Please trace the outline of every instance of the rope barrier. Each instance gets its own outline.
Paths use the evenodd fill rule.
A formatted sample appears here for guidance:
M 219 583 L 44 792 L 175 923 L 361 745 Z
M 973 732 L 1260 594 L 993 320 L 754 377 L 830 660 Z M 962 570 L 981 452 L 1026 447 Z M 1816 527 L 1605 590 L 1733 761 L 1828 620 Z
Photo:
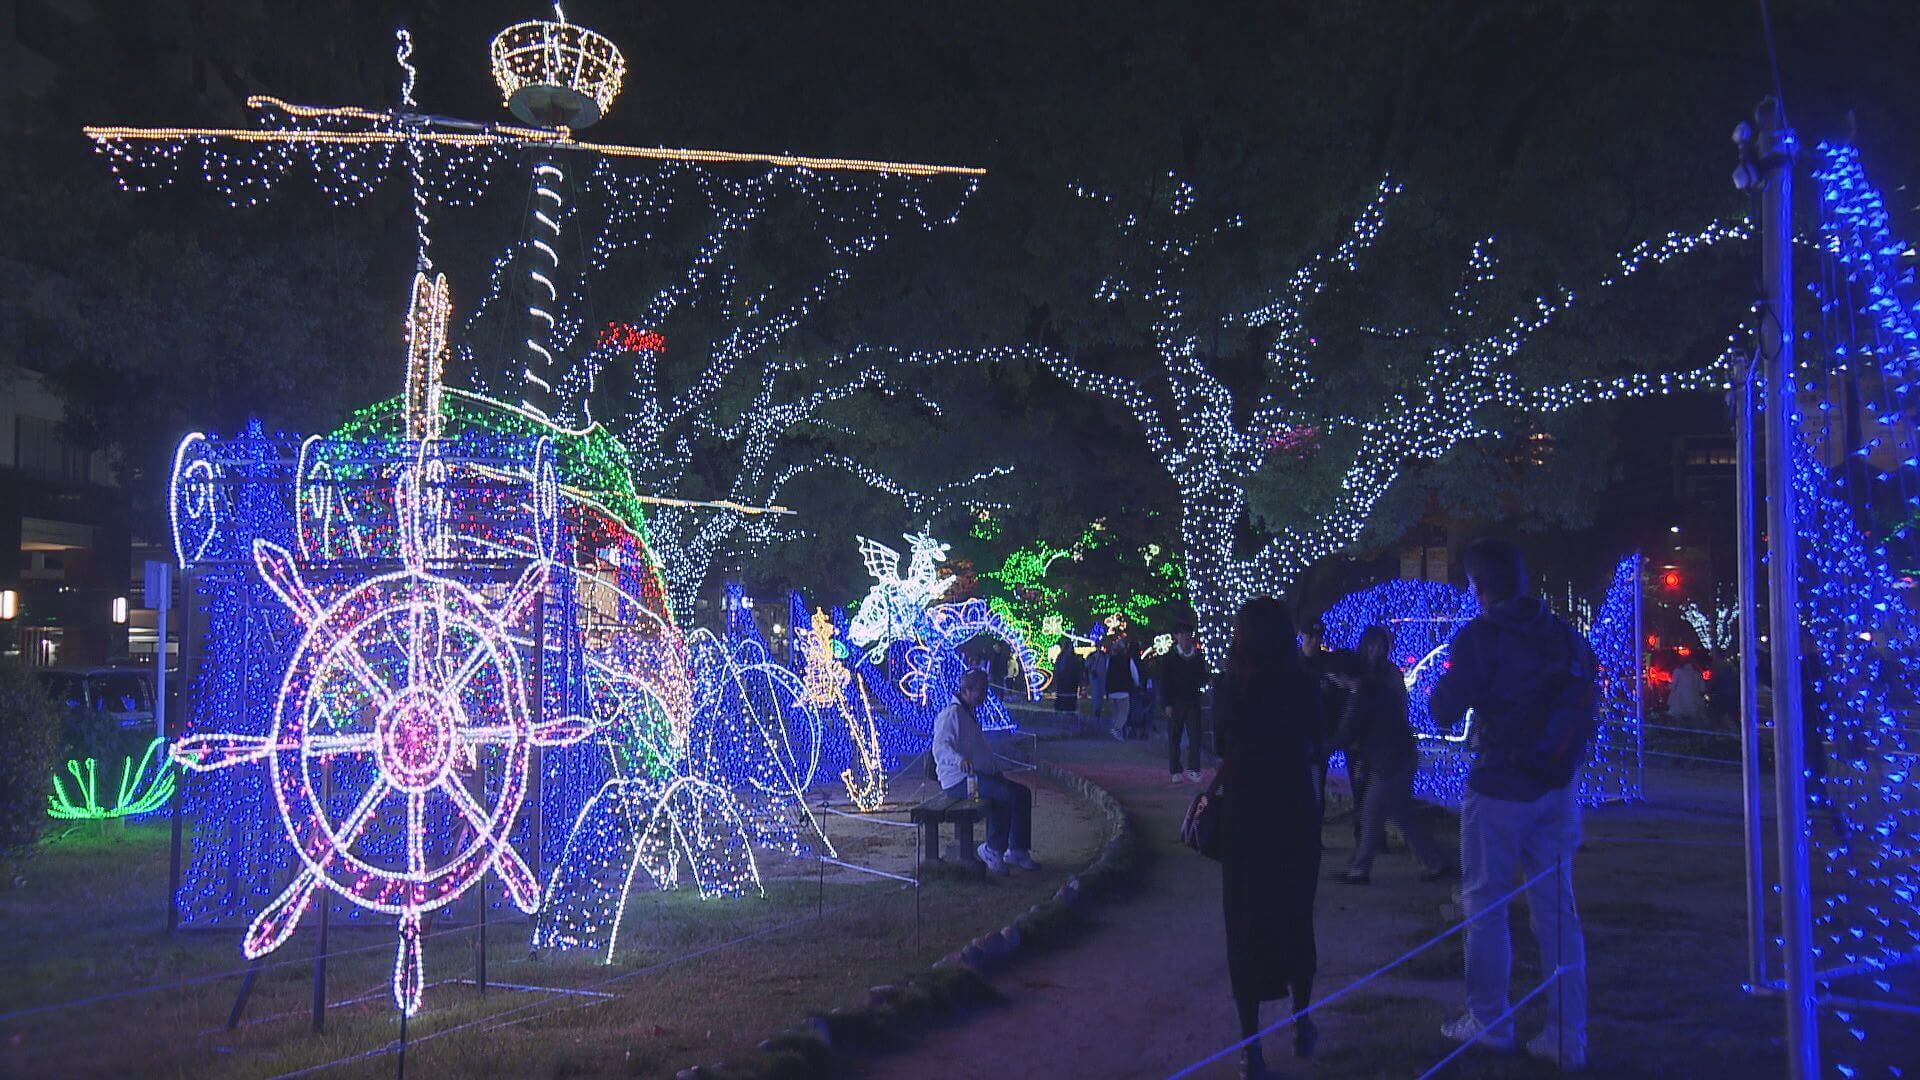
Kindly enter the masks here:
M 823 805 L 815 808 L 842 818 L 887 826 L 909 828 L 917 828 L 912 822 L 905 822 L 874 816 L 874 812 L 862 813 L 851 813 L 834 808 L 830 806 Z
M 1319 1009 L 1344 998 L 1391 970 L 1398 967 L 1494 911 L 1504 911 L 1513 899 L 1550 874 L 1558 870 L 1562 864 L 1556 861 L 1527 880 L 1500 899 L 1456 923 L 1395 959 L 1298 1011 L 1247 1037 L 1227 1046 L 1171 1075 L 1170 1080 L 1175 1080 L 1192 1074 Z M 1541 985 L 1551 984 L 1551 978 Z
M 1673 846 L 1743 847 L 1743 843 L 1739 841 L 1721 841 L 1674 839 L 1655 837 L 1630 837 L 1587 834 L 1586 840 L 1610 843 L 1627 843 L 1650 844 Z
M 1687 755 L 1649 749 L 1642 752 L 1647 755 L 1719 765 L 1737 767 L 1741 764 L 1738 760 Z
M 1643 722 L 1640 726 L 1646 730 L 1666 731 L 1694 735 L 1700 735 L 1732 739 L 1741 739 L 1740 733 L 1716 730 L 1655 724 Z M 1761 734 L 1770 734 L 1773 730 L 1769 727 L 1760 728 Z
M 907 883 L 917 888 L 920 884 L 917 879 L 910 876 L 852 863 L 830 857 L 821 856 L 817 859 L 823 863 Z

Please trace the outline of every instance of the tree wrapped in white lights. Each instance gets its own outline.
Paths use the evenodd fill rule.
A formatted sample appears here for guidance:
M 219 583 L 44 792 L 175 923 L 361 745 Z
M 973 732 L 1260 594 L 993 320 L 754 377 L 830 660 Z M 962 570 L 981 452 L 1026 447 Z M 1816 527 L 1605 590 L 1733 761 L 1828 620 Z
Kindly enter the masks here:
M 847 289 L 857 265 L 904 231 L 929 230 L 953 222 L 973 189 L 974 179 L 942 180 L 880 170 L 850 178 L 781 166 L 736 177 L 702 166 L 668 163 L 641 173 L 606 163 L 589 172 L 565 204 L 567 217 L 589 220 L 574 286 L 557 297 L 553 340 L 559 398 L 571 403 L 569 422 L 601 421 L 630 449 L 636 488 L 655 495 L 648 519 L 650 539 L 665 567 L 674 609 L 685 612 L 711 576 L 795 530 L 780 504 L 802 477 L 824 474 L 892 496 L 914 517 L 931 518 L 961 498 L 979 505 L 972 486 L 1009 471 L 996 465 L 921 492 L 900 475 L 860 460 L 882 431 L 913 431 L 939 421 L 941 404 L 901 381 L 902 369 L 933 360 L 862 347 L 837 348 L 809 324 Z M 510 332 L 522 315 L 510 270 L 531 240 L 520 240 L 496 259 L 493 288 L 469 325 L 462 357 L 483 372 L 489 363 L 475 346 Z M 519 372 L 495 368 L 491 383 L 507 397 Z
M 1695 633 L 1702 647 L 1717 657 L 1737 649 L 1736 626 L 1739 613 L 1736 599 L 1724 586 L 1716 585 L 1710 607 L 1704 607 L 1695 600 L 1685 601 L 1680 608 L 1681 617 Z
M 1395 362 L 1362 408 L 1355 408 L 1350 356 L 1330 355 L 1308 320 L 1337 275 L 1352 275 L 1375 246 L 1401 185 L 1385 179 L 1333 251 L 1310 258 L 1253 307 L 1208 315 L 1189 307 L 1190 282 L 1199 253 L 1243 221 L 1202 222 L 1194 188 L 1177 180 L 1151 216 L 1117 212 L 1113 197 L 1076 187 L 1075 193 L 1116 215 L 1125 256 L 1096 282 L 1094 300 L 1147 313 L 1150 361 L 1123 375 L 1093 356 L 1055 347 L 996 348 L 988 356 L 1034 359 L 1075 388 L 1118 404 L 1138 427 L 1148 449 L 1180 492 L 1188 586 L 1206 643 L 1222 654 L 1232 613 L 1252 594 L 1284 594 L 1310 566 L 1355 544 L 1393 483 L 1412 463 L 1436 460 L 1470 439 L 1493 434 L 1497 411 L 1541 414 L 1587 403 L 1710 388 L 1723 382 L 1720 356 L 1689 370 L 1532 382 L 1521 374 L 1523 350 L 1586 298 L 1566 289 L 1534 299 L 1518 311 L 1486 311 L 1496 266 L 1491 240 L 1473 246 L 1461 283 L 1434 326 L 1360 326 L 1359 331 L 1391 347 Z M 1260 530 L 1250 514 L 1250 486 L 1264 469 L 1318 470 L 1331 489 L 1315 511 L 1273 531 Z M 1626 250 L 1594 291 L 1605 291 L 1650 268 L 1712 245 L 1746 236 L 1745 222 L 1715 224 Z M 1252 363 L 1220 344 L 1227 339 L 1259 343 Z

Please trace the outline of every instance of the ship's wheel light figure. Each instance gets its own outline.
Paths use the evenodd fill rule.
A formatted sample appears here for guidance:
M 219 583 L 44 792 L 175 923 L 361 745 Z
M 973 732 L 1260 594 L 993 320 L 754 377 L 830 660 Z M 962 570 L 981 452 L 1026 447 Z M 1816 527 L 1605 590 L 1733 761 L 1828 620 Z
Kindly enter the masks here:
M 497 598 L 437 571 L 448 563 L 442 533 L 447 470 L 429 441 L 395 486 L 403 569 L 364 579 L 328 602 L 304 576 L 292 553 L 269 541 L 255 540 L 254 561 L 268 585 L 305 630 L 282 685 L 267 736 L 219 733 L 188 736 L 172 753 L 183 766 L 200 772 L 266 761 L 286 833 L 306 866 L 252 922 L 243 942 L 244 955 L 256 959 L 286 943 L 321 885 L 360 907 L 398 916 L 400 940 L 393 981 L 395 1001 L 408 1015 L 418 1010 L 423 986 L 420 940 L 423 915 L 456 901 L 491 868 L 499 874 L 515 907 L 531 914 L 538 907 L 541 886 L 508 838 L 525 797 L 531 748 L 576 743 L 592 733 L 594 722 L 574 715 L 543 722 L 532 718 L 520 654 L 509 633 L 536 607 L 552 568 L 545 551 Z

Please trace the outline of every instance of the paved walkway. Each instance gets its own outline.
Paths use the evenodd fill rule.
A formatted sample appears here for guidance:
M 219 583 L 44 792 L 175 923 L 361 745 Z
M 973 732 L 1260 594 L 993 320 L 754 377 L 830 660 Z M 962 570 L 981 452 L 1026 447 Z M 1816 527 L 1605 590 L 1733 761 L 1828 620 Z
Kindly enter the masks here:
M 853 1075 L 874 1078 L 935 1078 L 1052 1076 L 1165 1077 L 1239 1038 L 1227 978 L 1218 866 L 1177 844 L 1178 825 L 1197 787 L 1167 783 L 1163 742 L 1121 744 L 1102 739 L 1042 744 L 1042 755 L 1103 785 L 1127 806 L 1150 861 L 1137 885 L 1095 904 L 1083 934 L 1067 946 L 1037 952 L 992 977 L 1008 1004 L 916 1038 L 908 1051 L 860 1062 Z M 1317 913 L 1321 953 L 1320 990 L 1332 991 L 1396 955 L 1395 946 L 1448 897 L 1447 886 L 1416 884 L 1416 866 L 1404 855 L 1387 855 L 1375 865 L 1375 886 L 1364 890 L 1323 883 Z M 1350 849 L 1350 827 L 1343 821 L 1328 826 L 1328 863 L 1336 866 Z M 1347 1037 L 1357 1019 L 1332 1012 L 1320 1020 L 1323 1046 Z M 1291 1036 L 1284 1031 L 1268 1038 L 1268 1058 L 1276 1067 L 1291 1064 Z M 1340 927 L 1366 924 L 1371 942 L 1341 942 Z M 1229 1058 L 1200 1075 L 1237 1076 L 1237 1058 Z M 1284 1004 L 1269 1004 L 1262 1018 L 1271 1023 Z M 1045 857 L 1044 840 L 1036 837 L 1035 853 Z
M 1177 844 L 1177 824 L 1196 788 L 1166 783 L 1163 744 L 1099 740 L 1041 744 L 1044 755 L 1103 784 L 1128 807 L 1149 859 L 1134 885 L 1095 904 L 1077 938 L 1024 957 L 991 976 L 1006 1003 L 920 1035 L 898 1053 L 857 1062 L 851 1074 L 864 1078 L 1166 1077 L 1237 1040 L 1226 974 L 1217 867 Z M 1591 960 L 1592 1044 L 1589 1078 L 1783 1074 L 1780 1002 L 1746 994 L 1738 776 L 1731 769 L 1659 769 L 1648 771 L 1648 802 L 1591 812 L 1575 874 Z M 1309 1063 L 1292 1059 L 1290 1030 L 1267 1037 L 1267 1059 L 1286 1076 L 1418 1077 L 1450 1050 L 1437 1025 L 1462 1007 L 1461 954 L 1457 935 L 1318 1012 L 1321 1052 Z M 1320 965 L 1316 995 L 1325 999 L 1453 924 L 1450 885 L 1420 884 L 1411 858 L 1396 851 L 1376 862 L 1371 888 L 1322 882 L 1316 912 Z M 1836 1061 L 1854 1061 L 1859 1076 L 1890 1076 L 1886 1063 L 1920 1061 L 1920 1031 L 1899 1017 L 1855 1014 L 1847 1023 L 1829 1015 L 1821 1032 Z M 1532 1080 L 1559 1075 L 1543 1063 L 1473 1051 L 1448 1067 L 1445 1077 Z M 1515 991 L 1523 994 L 1539 981 L 1523 905 L 1515 904 Z M 1338 819 L 1328 825 L 1325 871 L 1340 867 L 1350 851 L 1350 825 Z M 1519 1016 L 1522 1034 L 1537 1032 L 1545 1018 L 1538 1002 Z M 1206 1077 L 1234 1076 L 1238 1062 L 1231 1055 L 1199 1073 Z M 1457 842 L 1450 821 L 1439 831 L 1443 844 Z M 1272 1023 L 1285 1005 L 1269 1004 L 1262 1019 Z

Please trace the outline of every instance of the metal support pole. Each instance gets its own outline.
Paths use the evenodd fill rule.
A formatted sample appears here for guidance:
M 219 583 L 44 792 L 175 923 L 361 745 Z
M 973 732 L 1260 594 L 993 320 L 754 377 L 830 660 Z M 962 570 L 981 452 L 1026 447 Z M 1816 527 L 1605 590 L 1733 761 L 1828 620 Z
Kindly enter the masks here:
M 1758 692 L 1759 623 L 1754 476 L 1756 460 L 1754 442 L 1755 403 L 1752 367 L 1736 369 L 1733 394 L 1736 452 L 1737 573 L 1739 654 L 1738 664 L 1743 810 L 1743 844 L 1745 857 L 1748 972 L 1747 989 L 1765 988 L 1770 982 L 1766 920 L 1765 833 L 1762 812 L 1761 749 Z
M 162 604 L 156 611 L 158 641 L 155 664 L 155 683 L 156 691 L 154 703 L 155 727 L 155 738 L 166 740 L 166 727 L 167 682 L 166 677 L 167 643 L 167 619 L 169 606 L 162 597 Z
M 544 756 L 541 747 L 533 747 L 529 796 L 531 814 L 530 831 L 532 843 L 531 866 L 536 881 L 545 881 L 543 853 L 545 833 L 544 798 Z M 532 715 L 536 725 L 546 718 L 546 688 L 545 671 L 547 642 L 546 619 L 547 595 L 543 589 L 536 599 L 534 637 L 534 660 L 532 674 Z
M 323 889 L 319 897 L 318 923 L 312 977 L 311 1029 L 316 1034 L 324 1032 L 327 992 L 327 961 L 331 896 Z M 323 759 L 322 776 L 322 805 L 331 802 L 331 759 Z
M 311 1029 L 316 1034 L 324 1032 L 327 1003 L 327 961 L 329 918 L 332 898 L 323 892 L 319 899 L 318 927 L 312 975 Z
M 170 935 L 177 931 L 179 924 L 179 905 L 178 898 L 181 886 L 183 847 L 183 812 L 184 790 L 191 773 L 181 768 L 171 800 L 170 817 L 169 871 L 167 899 L 167 931 Z
M 251 993 L 257 980 L 262 961 L 258 958 L 254 958 L 249 963 L 229 1014 L 226 1025 L 226 1030 L 231 1031 L 237 1029 L 250 999 Z
M 1756 157 L 1761 170 L 1763 269 L 1766 289 L 1760 347 L 1766 381 L 1765 436 L 1768 501 L 1768 564 L 1776 786 L 1786 992 L 1788 1075 L 1794 1080 L 1817 1080 L 1821 1073 L 1812 954 L 1813 949 L 1805 781 L 1797 575 L 1799 561 L 1792 458 L 1799 437 L 1793 365 L 1792 176 L 1797 143 L 1777 101 L 1768 100 L 1756 112 Z
M 1632 675 L 1636 753 L 1637 787 L 1639 796 L 1644 802 L 1647 798 L 1646 791 L 1644 737 L 1644 723 L 1645 719 L 1644 698 L 1646 664 L 1642 660 L 1646 646 L 1644 632 L 1644 575 L 1646 564 L 1644 555 L 1635 554 L 1633 614 L 1633 634 L 1631 652 L 1634 664 Z
M 482 875 L 478 891 L 479 910 L 477 919 L 476 956 L 476 981 L 479 993 L 484 996 L 488 988 L 487 961 L 487 950 L 488 944 L 487 927 L 489 899 L 486 877 Z
M 476 931 L 473 942 L 475 953 L 475 982 L 479 993 L 483 996 L 488 992 L 488 973 L 487 969 L 489 886 L 488 875 L 481 874 L 475 892 L 477 899 Z M 476 757 L 477 780 L 480 788 L 479 804 L 489 805 L 491 771 L 485 754 Z

